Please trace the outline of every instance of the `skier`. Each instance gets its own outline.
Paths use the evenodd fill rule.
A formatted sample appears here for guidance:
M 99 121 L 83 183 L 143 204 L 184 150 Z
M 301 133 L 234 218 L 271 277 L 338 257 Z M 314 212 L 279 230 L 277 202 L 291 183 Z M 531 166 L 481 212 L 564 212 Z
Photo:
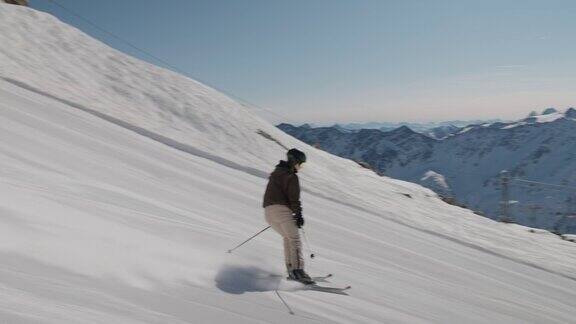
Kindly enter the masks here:
M 302 244 L 299 233 L 299 229 L 304 225 L 304 219 L 302 213 L 302 208 L 300 198 L 300 187 L 297 173 L 306 161 L 306 155 L 302 152 L 294 148 L 287 151 L 287 161 L 281 160 L 269 177 L 269 181 L 264 196 L 263 206 L 265 210 L 265 219 L 271 227 L 283 237 L 285 261 L 289 279 L 298 281 L 304 284 L 310 285 L 315 283 L 311 278 L 304 270 L 304 263 L 302 253 Z

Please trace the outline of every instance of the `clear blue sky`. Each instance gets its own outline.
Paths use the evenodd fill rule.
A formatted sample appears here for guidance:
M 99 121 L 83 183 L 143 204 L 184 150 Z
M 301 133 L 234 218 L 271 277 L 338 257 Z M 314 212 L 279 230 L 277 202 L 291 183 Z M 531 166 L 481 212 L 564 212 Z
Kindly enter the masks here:
M 412 121 L 487 118 L 515 118 L 550 106 L 562 109 L 576 104 L 576 0 L 476 0 L 395 1 L 377 0 L 277 0 L 178 0 L 164 1 L 138 0 L 55 0 L 61 4 L 136 45 L 162 58 L 191 77 L 232 95 L 276 112 L 285 118 L 267 115 L 272 121 L 307 122 Z M 45 0 L 31 0 L 31 7 L 49 12 L 116 48 L 149 61 L 153 61 Z

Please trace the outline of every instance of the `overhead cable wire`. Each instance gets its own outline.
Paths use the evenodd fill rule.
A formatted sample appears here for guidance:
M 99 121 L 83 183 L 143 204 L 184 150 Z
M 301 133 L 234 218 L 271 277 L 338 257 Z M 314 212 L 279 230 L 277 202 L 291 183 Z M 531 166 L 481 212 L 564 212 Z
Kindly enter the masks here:
M 542 190 L 551 191 L 561 192 L 565 193 L 567 192 L 571 192 L 571 191 L 553 188 L 534 187 L 529 186 L 520 184 L 517 184 L 512 187 L 513 188 L 522 188 L 535 191 L 538 193 Z
M 571 189 L 572 190 L 576 190 L 576 187 L 572 186 L 562 185 L 548 183 L 536 181 L 520 179 L 521 178 L 511 178 L 511 180 L 516 181 L 527 183 L 542 185 L 554 187 Z
M 129 47 L 148 56 L 153 59 L 161 63 L 177 72 L 184 74 L 181 70 L 161 58 L 139 47 L 119 36 L 101 27 L 97 24 L 63 5 L 58 2 L 54 0 L 46 0 L 72 15 L 81 20 L 100 31 L 106 34 L 123 43 Z
M 163 59 L 158 56 L 151 53 L 151 52 L 140 47 L 110 31 L 100 26 L 91 20 L 61 4 L 55 0 L 45 0 L 51 3 L 86 23 L 100 31 L 110 36 L 136 51 L 142 53 L 156 61 L 159 62 L 172 70 L 188 77 L 188 74 L 167 61 L 168 60 Z M 258 109 L 266 112 L 280 118 L 280 120 L 290 121 L 291 119 L 279 113 L 272 111 L 271 109 L 265 108 L 238 97 L 239 96 L 232 95 L 204 81 L 197 78 L 192 78 L 210 87 L 241 103 L 244 107 Z

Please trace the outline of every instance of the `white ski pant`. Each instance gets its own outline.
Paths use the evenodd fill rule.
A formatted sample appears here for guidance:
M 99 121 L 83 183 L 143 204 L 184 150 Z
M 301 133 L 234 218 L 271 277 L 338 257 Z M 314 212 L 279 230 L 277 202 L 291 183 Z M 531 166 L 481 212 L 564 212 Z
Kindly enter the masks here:
M 284 252 L 286 267 L 288 271 L 296 269 L 304 269 L 304 261 L 302 255 L 302 245 L 298 229 L 292 215 L 293 214 L 290 208 L 284 205 L 278 205 L 265 206 L 265 219 L 271 227 L 283 237 L 284 247 Z

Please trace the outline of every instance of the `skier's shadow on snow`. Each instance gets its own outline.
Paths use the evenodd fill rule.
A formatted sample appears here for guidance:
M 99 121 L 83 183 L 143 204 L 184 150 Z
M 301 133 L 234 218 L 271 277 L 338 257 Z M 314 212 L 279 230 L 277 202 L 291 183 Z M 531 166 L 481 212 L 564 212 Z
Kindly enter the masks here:
M 222 291 L 233 294 L 242 294 L 246 292 L 260 292 L 273 291 L 278 289 L 282 280 L 282 276 L 270 272 L 260 268 L 251 266 L 225 265 L 220 269 L 215 278 L 216 286 Z

